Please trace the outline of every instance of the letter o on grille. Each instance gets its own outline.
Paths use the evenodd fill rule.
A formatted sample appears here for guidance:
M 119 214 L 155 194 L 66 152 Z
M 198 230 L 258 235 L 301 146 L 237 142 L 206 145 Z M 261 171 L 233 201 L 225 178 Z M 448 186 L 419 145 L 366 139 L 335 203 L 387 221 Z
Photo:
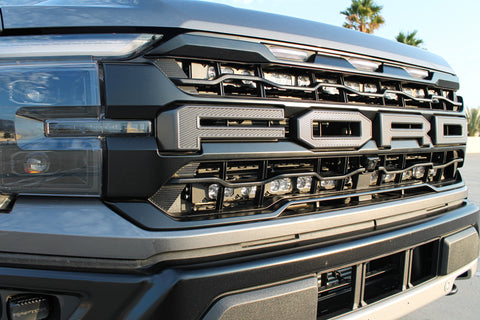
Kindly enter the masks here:
M 359 112 L 341 112 L 335 111 L 313 110 L 298 118 L 297 123 L 298 127 L 297 134 L 298 139 L 303 142 L 314 148 L 356 147 L 360 147 L 372 138 L 372 124 L 370 120 Z M 348 133 L 336 135 L 323 135 L 321 132 L 317 135 L 314 134 L 314 128 L 315 122 L 322 124 L 341 123 L 349 127 L 355 126 L 359 128 L 358 133 Z

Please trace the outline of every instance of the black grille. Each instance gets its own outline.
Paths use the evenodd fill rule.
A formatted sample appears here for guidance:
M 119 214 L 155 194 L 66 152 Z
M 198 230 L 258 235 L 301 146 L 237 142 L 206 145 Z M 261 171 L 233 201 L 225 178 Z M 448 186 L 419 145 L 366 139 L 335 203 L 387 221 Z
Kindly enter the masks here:
M 274 159 L 264 160 L 246 160 L 203 162 L 189 163 L 188 170 L 180 169 L 169 182 L 150 198 L 150 202 L 177 219 L 186 220 L 206 219 L 269 213 L 280 210 L 279 216 L 287 216 L 305 214 L 375 203 L 408 197 L 423 195 L 434 192 L 434 188 L 460 182 L 457 168 L 463 164 L 463 150 L 456 151 L 411 153 L 398 153 L 379 155 Z
M 216 157 L 215 161 L 193 161 L 188 164 L 190 174 L 184 174 L 184 169 L 179 169 L 148 201 L 178 221 L 201 220 L 267 214 L 271 217 L 283 217 L 329 211 L 436 193 L 440 187 L 461 182 L 457 169 L 463 163 L 464 145 L 458 141 L 450 146 L 437 144 L 437 149 L 423 147 L 418 138 L 391 148 L 378 142 L 379 109 L 384 114 L 391 112 L 413 115 L 424 113 L 424 120 L 432 123 L 431 136 L 436 128 L 433 119 L 450 114 L 456 121 L 462 117 L 463 105 L 450 83 L 437 81 L 431 77 L 437 72 L 429 71 L 423 79 L 412 77 L 401 65 L 392 69 L 403 71 L 401 75 L 392 72 L 382 63 L 376 72 L 366 72 L 356 69 L 328 68 L 313 62 L 298 63 L 274 61 L 267 63 L 216 60 L 172 55 L 151 60 L 179 89 L 191 96 L 192 105 L 208 103 L 265 104 L 281 101 L 285 116 L 283 120 L 222 119 L 203 117 L 198 120 L 202 127 L 277 127 L 285 130 L 284 136 L 260 141 L 292 143 L 311 148 L 310 156 L 302 158 L 296 156 L 256 160 L 251 154 L 242 159 L 229 160 L 227 155 Z M 331 110 L 353 109 L 355 114 L 360 114 L 375 123 L 371 139 L 361 148 L 338 145 L 316 147 L 304 139 L 299 138 L 299 119 L 315 107 Z M 311 125 L 312 137 L 316 139 L 335 140 L 362 138 L 365 134 L 361 120 L 347 118 L 332 120 L 315 120 Z M 463 126 L 454 122 L 445 124 L 443 133 L 446 138 L 462 136 Z M 423 123 L 408 124 L 392 122 L 391 130 L 422 130 Z M 240 143 L 244 141 L 219 138 L 205 138 L 202 142 L 218 143 L 229 142 Z M 295 107 L 293 102 L 307 102 L 306 107 Z M 363 155 L 353 155 L 352 150 Z
M 403 81 L 373 77 L 344 74 L 334 72 L 306 69 L 295 67 L 267 66 L 235 63 L 224 63 L 208 61 L 197 61 L 180 59 L 175 61 L 183 72 L 175 72 L 170 78 L 178 87 L 188 93 L 203 96 L 217 96 L 251 98 L 337 102 L 353 104 L 379 105 L 405 108 L 462 111 L 462 103 L 457 100 L 453 90 L 433 86 L 412 81 Z M 172 66 L 172 61 L 168 59 L 168 69 L 166 60 L 158 60 L 155 64 L 163 70 L 169 70 Z

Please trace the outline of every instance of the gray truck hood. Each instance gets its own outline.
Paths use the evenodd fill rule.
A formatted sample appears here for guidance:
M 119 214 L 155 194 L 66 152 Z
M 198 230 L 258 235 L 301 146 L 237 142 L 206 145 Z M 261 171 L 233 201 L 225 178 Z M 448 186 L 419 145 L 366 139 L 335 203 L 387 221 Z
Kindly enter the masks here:
M 42 1 L 14 0 L 11 4 L 26 3 L 34 3 L 30 5 L 1 6 L 4 32 L 13 29 L 61 28 L 78 27 L 131 27 L 176 28 L 194 31 L 202 31 L 244 36 L 302 44 L 360 54 L 429 68 L 454 74 L 453 70 L 444 59 L 425 50 L 402 44 L 382 38 L 343 28 L 321 23 L 267 13 L 235 8 L 229 6 L 199 1 L 135 0 L 85 0 L 81 1 L 67 0 L 50 0 Z

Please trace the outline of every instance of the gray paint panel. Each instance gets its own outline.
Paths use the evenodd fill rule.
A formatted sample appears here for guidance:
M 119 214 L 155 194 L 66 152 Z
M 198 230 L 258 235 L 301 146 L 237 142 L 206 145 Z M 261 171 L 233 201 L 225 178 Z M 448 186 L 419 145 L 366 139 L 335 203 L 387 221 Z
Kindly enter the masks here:
M 180 28 L 195 31 L 202 31 L 244 36 L 309 45 L 361 54 L 423 66 L 452 73 L 452 69 L 442 58 L 427 51 L 378 37 L 326 24 L 289 17 L 235 8 L 228 6 L 197 1 L 163 1 L 139 0 L 130 5 L 75 5 L 57 6 L 58 2 L 45 1 L 43 5 L 29 6 L 7 6 L 2 8 L 5 29 L 81 27 L 145 27 Z
M 0 240 L 0 252 L 75 257 L 133 260 L 151 259 L 158 261 L 195 258 L 253 250 L 248 244 L 261 240 L 273 247 L 284 244 L 275 240 L 281 237 L 297 234 L 296 242 L 321 238 L 329 235 L 333 231 L 341 232 L 344 227 L 357 225 L 364 229 L 364 223 L 392 215 L 416 212 L 420 215 L 425 215 L 427 211 L 451 203 L 456 204 L 466 197 L 467 188 L 463 187 L 435 195 L 333 212 L 277 220 L 201 229 L 170 231 L 150 231 L 139 228 L 105 206 L 100 200 L 83 198 L 70 199 L 30 197 L 17 199 L 13 210 L 7 214 L 0 214 Z M 464 208 L 452 211 L 453 216 L 469 214 L 476 206 L 469 205 Z M 396 207 L 395 212 L 390 211 L 392 204 Z

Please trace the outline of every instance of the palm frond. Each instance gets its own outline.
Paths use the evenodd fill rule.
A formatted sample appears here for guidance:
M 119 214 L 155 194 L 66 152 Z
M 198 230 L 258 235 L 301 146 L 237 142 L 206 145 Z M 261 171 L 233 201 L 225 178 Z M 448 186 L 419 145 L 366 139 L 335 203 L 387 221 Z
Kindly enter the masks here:
M 468 136 L 477 136 L 480 131 L 480 109 L 477 108 L 473 109 L 469 109 L 467 108 L 466 112 L 467 116 L 467 120 Z
M 343 26 L 347 28 L 367 33 L 372 33 L 381 26 L 385 22 L 383 17 L 380 15 L 380 11 L 384 8 L 383 7 L 375 4 L 373 0 L 352 0 L 352 5 L 345 10 L 340 12 L 341 14 L 346 16 L 347 23 L 346 21 Z

